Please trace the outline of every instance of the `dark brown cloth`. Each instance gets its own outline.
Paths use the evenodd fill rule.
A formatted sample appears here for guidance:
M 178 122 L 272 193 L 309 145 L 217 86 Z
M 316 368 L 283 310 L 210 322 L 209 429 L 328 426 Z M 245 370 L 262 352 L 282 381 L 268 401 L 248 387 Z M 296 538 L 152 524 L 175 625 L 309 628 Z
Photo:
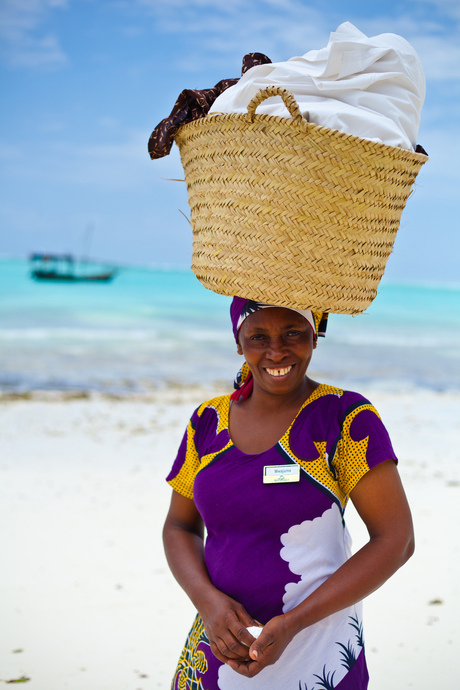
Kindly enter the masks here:
M 202 90 L 185 89 L 180 94 L 169 116 L 161 121 L 151 134 L 148 145 L 148 151 L 152 160 L 166 156 L 170 153 L 174 137 L 179 127 L 184 124 L 206 116 L 212 104 L 221 93 L 238 82 L 238 78 L 220 80 L 214 87 Z M 268 57 L 260 53 L 249 53 L 244 56 L 242 64 L 242 76 L 252 67 L 259 65 L 272 63 Z

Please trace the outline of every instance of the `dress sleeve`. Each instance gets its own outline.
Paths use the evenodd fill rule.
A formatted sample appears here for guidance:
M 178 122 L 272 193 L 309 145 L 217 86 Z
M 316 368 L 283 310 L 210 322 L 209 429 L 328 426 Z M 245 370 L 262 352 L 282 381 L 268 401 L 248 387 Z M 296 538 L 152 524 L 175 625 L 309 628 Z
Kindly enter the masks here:
M 376 409 L 367 400 L 363 399 L 346 410 L 343 418 L 341 432 L 332 464 L 337 474 L 338 483 L 343 491 L 348 496 L 359 481 L 368 471 L 380 463 L 390 459 L 398 462 L 387 431 Z
M 199 468 L 200 462 L 198 453 L 195 442 L 195 437 L 196 425 L 199 419 L 199 407 L 191 417 L 184 435 L 172 468 L 166 480 L 174 490 L 187 498 L 193 499 L 193 487 L 195 476 Z

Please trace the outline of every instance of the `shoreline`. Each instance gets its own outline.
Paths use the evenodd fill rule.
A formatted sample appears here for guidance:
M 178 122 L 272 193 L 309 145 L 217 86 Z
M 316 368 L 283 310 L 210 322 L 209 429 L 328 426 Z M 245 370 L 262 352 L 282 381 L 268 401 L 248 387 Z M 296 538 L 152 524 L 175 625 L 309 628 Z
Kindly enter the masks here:
M 0 683 L 26 676 L 30 690 L 148 690 L 169 688 L 175 665 L 194 614 L 193 608 L 170 574 L 163 554 L 161 531 L 171 492 L 164 479 L 171 466 L 187 422 L 194 408 L 204 400 L 232 389 L 226 382 L 160 387 L 146 395 L 113 396 L 101 393 L 43 391 L 0 397 L 0 534 L 4 561 L 0 582 L 3 623 L 0 633 Z M 416 389 L 399 393 L 363 386 L 358 389 L 374 403 L 389 430 L 400 464 L 400 470 L 413 513 L 416 531 L 416 554 L 395 576 L 365 602 L 365 630 L 371 690 L 451 687 L 460 670 L 456 649 L 460 643 L 459 596 L 458 592 L 460 537 L 454 527 L 460 498 L 460 454 L 457 431 L 460 394 Z M 357 549 L 366 538 L 365 531 L 351 504 L 345 514 Z
M 89 385 L 61 387 L 22 387 L 18 389 L 9 386 L 5 387 L 0 386 L 0 403 L 20 401 L 41 401 L 101 400 L 126 402 L 135 401 L 153 402 L 160 396 L 180 396 L 197 395 L 199 400 L 203 401 L 215 396 L 233 392 L 233 376 L 225 378 L 212 378 L 199 382 L 195 380 L 165 379 L 156 384 L 143 382 L 137 389 L 133 384 L 122 388 L 116 385 L 106 385 L 99 387 Z M 333 386 L 343 390 L 359 392 L 367 397 L 371 395 L 417 395 L 421 394 L 436 395 L 450 395 L 454 398 L 460 398 L 460 388 L 454 382 L 450 387 L 439 385 L 430 385 L 425 382 L 419 383 L 409 380 L 380 377 L 373 379 L 368 378 L 343 380 L 340 376 L 326 376 L 324 371 L 311 371 L 311 378 L 321 384 Z

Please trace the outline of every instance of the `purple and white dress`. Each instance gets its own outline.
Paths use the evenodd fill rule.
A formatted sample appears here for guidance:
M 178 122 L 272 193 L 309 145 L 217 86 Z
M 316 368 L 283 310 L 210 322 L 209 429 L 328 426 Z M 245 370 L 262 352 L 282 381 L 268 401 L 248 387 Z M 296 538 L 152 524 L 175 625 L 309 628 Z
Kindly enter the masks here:
M 288 430 L 276 445 L 263 453 L 251 455 L 241 452 L 233 443 L 229 434 L 230 395 L 218 397 L 202 404 L 192 416 L 167 482 L 179 493 L 193 499 L 206 525 L 205 561 L 211 579 L 216 587 L 241 603 L 256 620 L 263 624 L 298 605 L 350 557 L 350 539 L 343 517 L 349 494 L 366 472 L 383 461 L 396 458 L 387 432 L 375 408 L 362 395 L 321 384 L 302 406 Z M 368 673 L 365 659 L 361 608 L 358 604 L 329 616 L 304 630 L 293 639 L 277 662 L 249 680 L 214 658 L 200 616 L 196 617 L 179 660 L 172 686 L 174 690 L 328 690 L 363 690 L 368 687 Z

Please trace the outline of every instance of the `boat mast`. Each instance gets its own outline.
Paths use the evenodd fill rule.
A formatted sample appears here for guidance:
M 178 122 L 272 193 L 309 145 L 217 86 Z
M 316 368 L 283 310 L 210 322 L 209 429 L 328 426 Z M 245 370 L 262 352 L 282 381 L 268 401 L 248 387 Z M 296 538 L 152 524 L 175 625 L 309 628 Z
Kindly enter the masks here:
M 83 241 L 83 251 L 80 260 L 82 267 L 87 267 L 89 263 L 90 259 L 91 248 L 94 232 L 94 223 L 87 223 L 86 229 Z

